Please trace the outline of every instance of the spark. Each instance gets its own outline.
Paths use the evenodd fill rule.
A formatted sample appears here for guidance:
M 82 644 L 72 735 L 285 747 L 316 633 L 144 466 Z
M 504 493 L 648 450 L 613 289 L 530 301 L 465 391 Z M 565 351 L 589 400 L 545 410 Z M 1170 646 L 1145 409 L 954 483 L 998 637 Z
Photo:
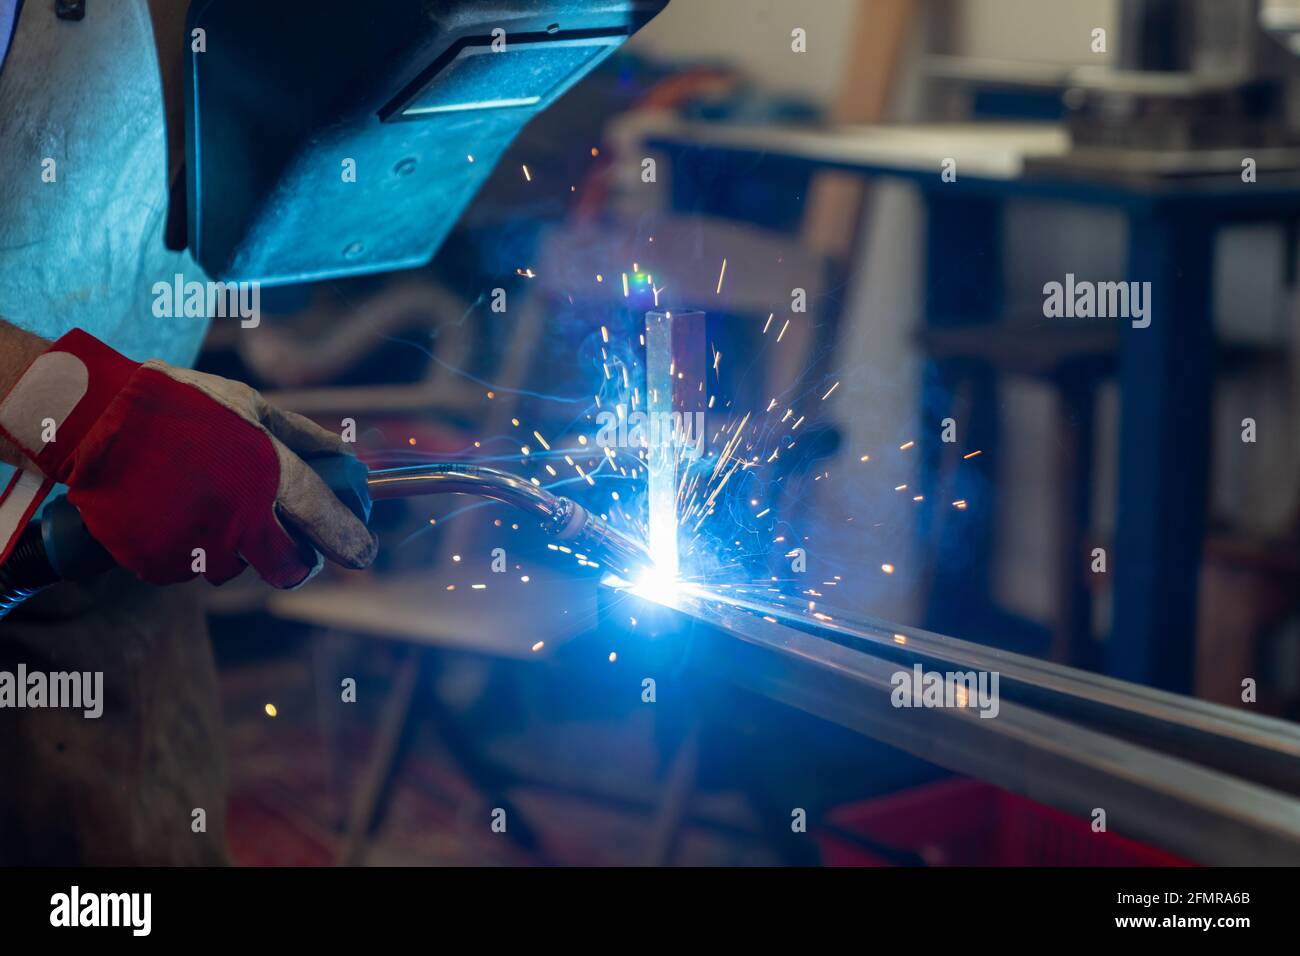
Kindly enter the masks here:
M 522 575 L 520 579 L 522 583 L 529 583 L 530 579 L 530 575 Z
M 453 562 L 457 562 L 457 563 L 461 561 L 461 556 L 458 554 L 453 554 L 452 558 Z
M 278 710 L 275 704 L 269 702 L 265 704 L 264 710 L 268 717 L 274 718 L 278 715 Z
M 532 182 L 532 177 L 527 165 L 525 164 L 521 166 L 525 177 L 528 182 Z
M 982 450 L 977 450 L 963 456 L 964 459 L 970 459 L 979 455 L 982 454 Z
M 531 279 L 536 277 L 536 273 L 529 267 L 525 268 L 517 268 L 516 273 L 521 276 Z
M 900 445 L 900 451 L 904 451 L 909 449 L 914 446 L 915 442 L 910 440 Z
M 533 652 L 537 652 L 541 650 L 545 645 L 544 641 L 537 641 L 531 648 Z
M 727 260 L 724 256 L 721 267 L 716 289 L 714 294 L 720 294 L 725 276 L 727 265 Z
M 551 447 L 543 437 L 536 429 L 532 432 L 540 445 L 547 451 L 551 450 Z
M 886 574 L 893 574 L 895 570 L 895 566 L 892 564 L 886 563 L 881 565 L 881 570 Z
M 822 397 L 822 401 L 825 401 L 838 387 L 840 383 L 839 381 L 836 381 L 826 393 Z
M 609 663 L 615 663 L 618 658 L 617 652 L 611 651 L 608 656 Z
M 476 583 L 471 585 L 472 589 L 479 590 L 487 589 L 487 585 L 483 583 Z
M 786 319 L 779 333 L 776 341 L 779 343 L 783 337 L 790 323 L 790 319 Z

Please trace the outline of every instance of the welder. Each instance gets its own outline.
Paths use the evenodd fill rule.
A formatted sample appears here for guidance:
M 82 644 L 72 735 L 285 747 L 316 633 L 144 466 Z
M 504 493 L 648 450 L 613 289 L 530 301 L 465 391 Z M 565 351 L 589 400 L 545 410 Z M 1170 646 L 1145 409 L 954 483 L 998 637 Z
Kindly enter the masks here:
M 203 617 L 191 587 L 168 587 L 200 576 L 217 585 L 250 568 L 273 587 L 298 587 L 328 559 L 353 569 L 370 564 L 377 541 L 307 465 L 305 459 L 348 451 L 340 436 L 269 403 L 243 383 L 191 371 L 209 320 L 180 308 L 156 316 L 153 287 L 176 276 L 286 282 L 379 270 L 426 262 L 491 165 L 450 174 L 427 162 L 421 146 L 456 138 L 461 164 L 468 129 L 482 130 L 473 152 L 495 159 L 523 123 L 664 3 L 626 0 L 624 20 L 607 29 L 593 20 L 620 6 L 564 0 L 565 23 L 548 23 L 547 4 L 502 1 L 476 7 L 517 28 L 511 57 L 477 57 L 494 31 L 470 20 L 467 3 L 384 0 L 368 5 L 322 0 L 296 20 L 292 4 L 172 0 L 0 0 L 0 462 L 0 549 L 7 549 L 58 484 L 120 568 L 89 584 L 62 583 L 42 593 L 0 623 L 0 669 L 103 672 L 104 708 L 99 720 L 65 709 L 0 710 L 0 864 L 218 863 L 225 860 L 224 791 L 215 673 Z M 373 178 L 388 207 L 361 190 L 324 225 L 311 217 L 331 196 L 302 171 L 327 125 L 346 164 L 410 149 Z M 291 41 L 313 49 L 294 81 L 308 94 L 240 127 L 245 112 L 265 108 L 292 57 L 261 56 L 256 44 Z M 373 59 L 350 64 L 378 85 L 370 90 L 327 53 Z M 506 79 L 522 87 L 495 104 L 483 98 Z M 431 57 L 435 37 L 458 30 L 455 43 Z M 258 163 L 240 159 L 244 147 L 263 150 Z

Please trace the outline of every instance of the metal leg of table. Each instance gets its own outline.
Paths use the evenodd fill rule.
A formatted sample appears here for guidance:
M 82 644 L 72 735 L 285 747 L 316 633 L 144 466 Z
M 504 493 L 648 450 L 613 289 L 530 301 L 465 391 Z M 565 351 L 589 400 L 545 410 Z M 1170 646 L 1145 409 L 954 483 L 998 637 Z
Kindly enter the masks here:
M 962 467 L 948 486 L 954 497 L 968 499 L 961 523 L 941 521 L 942 509 L 951 507 L 951 500 L 940 500 L 945 446 L 941 441 L 942 421 L 958 412 L 954 400 L 960 385 L 968 391 L 967 420 L 956 421 L 959 447 L 966 450 L 983 449 L 992 452 L 998 441 L 997 381 L 994 369 L 971 363 L 929 360 L 924 366 L 918 439 L 921 462 L 918 483 L 922 499 L 916 512 L 919 550 L 930 563 L 925 615 L 926 626 L 977 638 L 990 603 L 990 574 L 995 525 L 993 454 L 957 463 Z M 964 197 L 939 190 L 927 196 L 925 323 L 932 328 L 990 323 L 1003 317 L 1002 201 L 984 196 Z
M 1120 366 L 1121 408 L 1116 539 L 1107 571 L 1112 577 L 1113 619 L 1106 654 L 1107 671 L 1113 676 L 1174 691 L 1191 692 L 1193 684 L 1197 590 L 1207 503 L 1214 340 L 1212 313 L 1214 231 L 1212 222 L 1179 218 L 1156 211 L 1137 215 L 1130 225 L 1129 281 L 1150 282 L 1149 327 L 1139 328 L 1125 322 Z

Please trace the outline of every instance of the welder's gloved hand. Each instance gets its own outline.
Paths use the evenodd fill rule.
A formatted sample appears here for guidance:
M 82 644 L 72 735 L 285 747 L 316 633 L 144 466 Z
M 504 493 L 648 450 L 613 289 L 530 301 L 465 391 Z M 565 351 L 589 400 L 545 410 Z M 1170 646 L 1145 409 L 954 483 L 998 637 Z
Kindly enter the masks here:
M 84 332 L 74 329 L 37 358 L 0 403 L 0 429 L 46 476 L 65 483 L 89 530 L 117 562 L 153 584 L 185 581 L 200 573 L 217 585 L 235 576 L 249 563 L 266 582 L 282 588 L 301 584 L 321 567 L 321 554 L 346 567 L 361 568 L 372 562 L 377 544 L 369 531 L 336 497 L 303 459 L 348 452 L 340 438 L 299 415 L 272 407 L 252 387 L 152 360 L 139 365 Z M 195 548 L 203 549 L 201 572 L 196 570 Z

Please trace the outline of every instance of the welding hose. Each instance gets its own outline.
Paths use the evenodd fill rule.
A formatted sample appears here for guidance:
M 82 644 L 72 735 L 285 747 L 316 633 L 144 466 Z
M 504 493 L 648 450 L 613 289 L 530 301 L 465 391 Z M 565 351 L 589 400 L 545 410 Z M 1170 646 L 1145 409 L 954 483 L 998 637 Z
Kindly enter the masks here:
M 545 534 L 591 556 L 614 572 L 629 575 L 650 564 L 644 548 L 571 499 L 555 495 L 517 475 L 466 463 L 440 463 L 368 471 L 363 463 L 349 456 L 331 456 L 309 462 L 328 486 L 361 521 L 368 522 L 372 500 L 440 494 L 464 494 L 499 501 L 536 515 Z M 112 557 L 89 532 L 76 509 L 63 495 L 47 503 L 40 518 L 30 522 L 0 572 L 0 620 L 29 598 L 61 580 L 85 581 L 116 566 Z

